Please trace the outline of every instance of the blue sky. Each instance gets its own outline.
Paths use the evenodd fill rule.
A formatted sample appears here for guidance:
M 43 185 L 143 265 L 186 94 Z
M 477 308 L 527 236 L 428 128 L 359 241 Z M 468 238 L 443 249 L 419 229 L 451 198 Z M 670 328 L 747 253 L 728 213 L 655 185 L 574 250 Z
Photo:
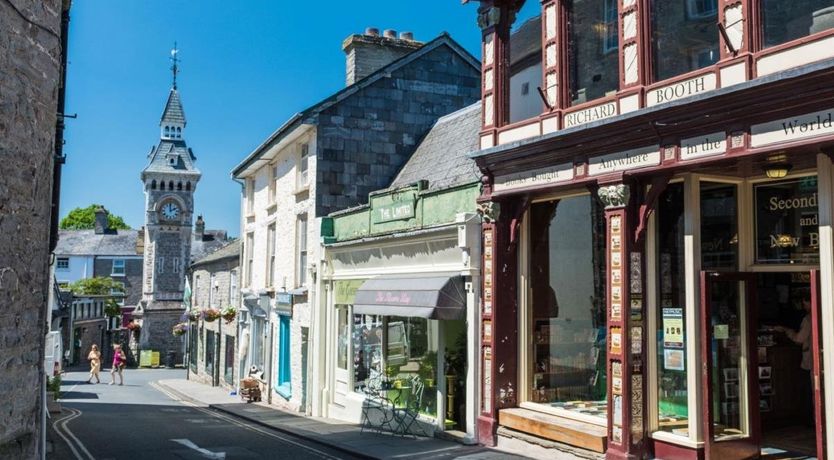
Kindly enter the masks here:
M 182 61 L 178 84 L 188 122 L 185 137 L 194 152 L 203 177 L 197 189 L 195 212 L 204 215 L 208 228 L 225 228 L 233 235 L 239 235 L 239 186 L 229 178 L 230 170 L 289 117 L 344 86 L 344 58 L 340 42 L 351 33 L 361 33 L 367 26 L 413 32 L 417 40 L 428 41 L 446 30 L 476 57 L 480 57 L 480 32 L 476 25 L 476 2 L 461 6 L 460 0 L 434 0 L 419 2 L 396 0 L 370 0 L 351 2 L 330 0 L 302 2 L 291 1 L 147 0 L 137 1 L 83 0 L 72 2 L 66 112 L 79 114 L 77 119 L 68 119 L 61 207 L 62 217 L 72 208 L 100 202 L 136 229 L 143 224 L 144 197 L 139 176 L 151 147 L 159 140 L 158 124 L 171 82 L 169 51 L 176 40 Z

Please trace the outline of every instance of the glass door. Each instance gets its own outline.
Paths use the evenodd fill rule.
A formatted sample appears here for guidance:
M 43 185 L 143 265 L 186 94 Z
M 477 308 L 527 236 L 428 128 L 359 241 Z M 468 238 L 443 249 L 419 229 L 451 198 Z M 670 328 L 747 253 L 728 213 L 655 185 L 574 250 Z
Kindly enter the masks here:
M 760 452 L 759 407 L 759 390 L 756 372 L 757 362 L 754 324 L 756 311 L 755 280 L 751 274 L 703 271 L 701 275 L 701 319 L 700 323 L 702 366 L 702 383 L 704 390 L 703 412 L 705 456 L 707 460 L 742 459 L 759 457 Z
M 335 370 L 334 401 L 336 404 L 344 406 L 347 394 L 350 390 L 349 362 L 350 350 L 350 326 L 348 306 L 342 305 L 336 305 L 336 354 Z

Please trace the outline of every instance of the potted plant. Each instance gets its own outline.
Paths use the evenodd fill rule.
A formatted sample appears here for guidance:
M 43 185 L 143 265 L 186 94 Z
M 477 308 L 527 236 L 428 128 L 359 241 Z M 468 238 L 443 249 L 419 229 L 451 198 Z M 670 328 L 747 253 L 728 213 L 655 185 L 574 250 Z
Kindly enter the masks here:
M 202 316 L 205 322 L 211 322 L 215 321 L 221 317 L 221 311 L 218 309 L 212 307 L 202 310 Z
M 394 385 L 395 388 L 399 388 L 395 379 L 399 371 L 399 367 L 397 366 L 389 365 L 385 367 L 386 385 Z M 401 387 L 401 382 L 399 384 Z
M 186 312 L 187 319 L 191 322 L 195 322 L 198 321 L 201 315 L 199 310 L 193 309 Z
M 174 325 L 172 330 L 172 334 L 175 336 L 180 336 L 184 335 L 187 331 L 189 327 L 189 323 L 179 323 L 175 325 Z
M 225 320 L 226 324 L 228 324 L 235 320 L 236 314 L 236 310 L 233 306 L 228 306 L 222 310 L 221 313 L 221 317 Z
M 419 375 L 427 387 L 434 387 L 436 373 L 435 368 L 437 360 L 437 351 L 427 351 L 424 355 L 420 362 Z

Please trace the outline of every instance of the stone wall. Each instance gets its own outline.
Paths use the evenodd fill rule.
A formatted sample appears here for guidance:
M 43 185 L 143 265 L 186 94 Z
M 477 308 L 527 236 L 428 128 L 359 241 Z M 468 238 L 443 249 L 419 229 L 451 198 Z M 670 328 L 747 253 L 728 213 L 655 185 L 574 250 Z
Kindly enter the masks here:
M 51 196 L 56 116 L 61 75 L 61 24 L 62 4 L 60 0 L 13 0 L 0 3 L 0 140 L 0 197 L 0 246 L 0 399 L 3 403 L 0 413 L 0 458 L 39 458 L 41 454 L 43 403 L 41 394 L 44 380 L 43 356 L 47 317 Z
M 124 283 L 125 291 L 124 306 L 134 306 L 138 304 L 142 296 L 142 284 L 143 262 L 143 258 L 125 258 L 125 276 L 112 276 L 112 270 L 113 258 L 96 258 L 94 264 L 93 277 L 109 277 L 117 281 Z

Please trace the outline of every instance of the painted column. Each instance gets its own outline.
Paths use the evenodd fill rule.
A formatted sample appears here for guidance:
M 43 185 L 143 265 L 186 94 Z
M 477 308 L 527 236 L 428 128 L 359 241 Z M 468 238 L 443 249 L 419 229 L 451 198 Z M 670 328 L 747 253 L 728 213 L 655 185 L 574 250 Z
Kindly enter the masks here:
M 822 342 L 823 350 L 834 350 L 834 334 L 831 333 L 834 324 L 834 261 L 834 175 L 832 171 L 832 161 L 828 155 L 821 153 L 817 155 L 818 176 L 819 210 L 820 266 Z M 823 382 L 825 399 L 824 404 L 826 419 L 831 420 L 834 415 L 834 378 L 824 378 Z M 834 452 L 834 424 L 826 423 L 825 431 L 826 439 L 826 453 Z M 834 353 L 823 353 L 823 370 L 834 369 Z
M 482 345 L 481 352 L 481 367 L 482 383 L 478 422 L 479 439 L 481 444 L 492 446 L 496 444 L 496 432 L 498 425 L 498 410 L 517 406 L 518 387 L 518 321 L 517 276 L 517 231 L 513 231 L 513 227 L 518 228 L 518 223 L 507 210 L 511 205 L 503 204 L 499 216 L 498 203 L 488 202 L 480 205 L 484 221 L 482 233 L 483 241 L 483 284 L 481 330 Z
M 480 136 L 480 148 L 489 148 L 497 144 L 497 128 L 506 124 L 509 104 L 508 92 L 509 76 L 509 53 L 510 13 L 507 7 L 497 5 L 491 1 L 484 1 L 478 11 L 478 24 L 482 32 L 482 128 Z
M 605 206 L 607 263 L 607 308 L 608 348 L 607 352 L 608 392 L 608 447 L 606 459 L 623 459 L 642 458 L 645 448 L 644 349 L 645 328 L 644 323 L 643 254 L 633 240 L 636 217 L 630 202 L 630 186 L 623 184 L 600 186 L 597 193 Z

